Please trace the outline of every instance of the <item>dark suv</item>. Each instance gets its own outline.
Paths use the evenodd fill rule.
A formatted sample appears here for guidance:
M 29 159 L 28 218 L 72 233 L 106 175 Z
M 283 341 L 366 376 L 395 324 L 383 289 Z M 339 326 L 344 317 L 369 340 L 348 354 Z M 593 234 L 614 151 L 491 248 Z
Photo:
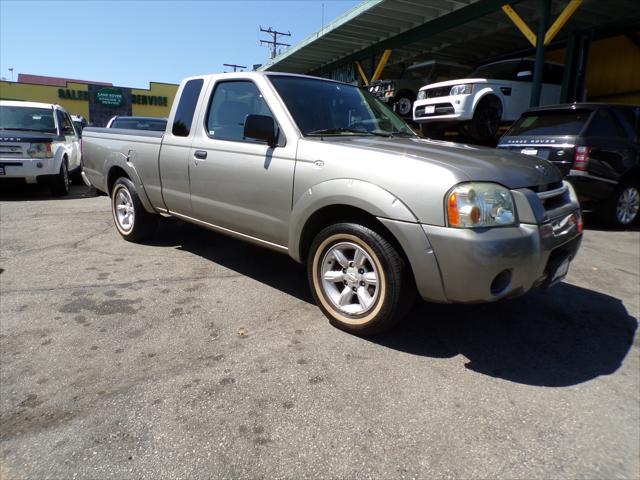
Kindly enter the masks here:
M 554 163 L 574 186 L 584 208 L 593 209 L 608 225 L 625 228 L 638 220 L 640 207 L 640 106 L 585 103 L 563 105 L 548 106 L 530 109 L 519 118 L 499 141 L 498 147 L 544 158 Z

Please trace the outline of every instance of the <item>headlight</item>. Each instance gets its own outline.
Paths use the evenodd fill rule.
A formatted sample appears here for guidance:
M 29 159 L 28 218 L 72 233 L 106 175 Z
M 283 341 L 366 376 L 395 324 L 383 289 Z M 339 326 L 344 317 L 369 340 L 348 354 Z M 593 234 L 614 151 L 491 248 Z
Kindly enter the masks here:
M 31 143 L 27 151 L 30 157 L 35 158 L 48 158 L 53 156 L 52 151 L 52 143 Z
M 461 85 L 456 85 L 451 88 L 450 93 L 451 96 L 458 95 L 467 94 L 471 94 L 473 89 L 473 84 L 459 84 Z
M 426 92 L 425 90 L 421 90 L 418 92 L 417 99 L 420 100 L 425 99 L 426 97 Z
M 515 211 L 511 194 L 509 190 L 497 184 L 489 183 L 465 183 L 457 186 L 447 195 L 446 200 L 448 223 L 449 227 L 466 228 L 476 228 L 511 225 L 515 224 Z

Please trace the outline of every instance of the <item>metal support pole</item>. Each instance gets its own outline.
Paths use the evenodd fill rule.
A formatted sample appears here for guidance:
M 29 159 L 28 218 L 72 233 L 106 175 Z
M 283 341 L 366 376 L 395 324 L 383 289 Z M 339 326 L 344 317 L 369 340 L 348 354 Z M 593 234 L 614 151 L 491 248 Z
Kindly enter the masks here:
M 576 32 L 571 32 L 568 37 L 564 60 L 564 69 L 563 80 L 561 90 L 560 103 L 572 103 L 575 99 L 575 81 L 577 74 L 576 62 L 577 58 L 577 52 L 579 48 L 579 34 Z
M 539 106 L 540 102 L 544 62 L 544 54 L 545 48 L 544 43 L 544 39 L 548 26 L 552 0 L 540 0 L 541 13 L 536 41 L 536 57 L 531 94 L 530 105 L 532 107 Z

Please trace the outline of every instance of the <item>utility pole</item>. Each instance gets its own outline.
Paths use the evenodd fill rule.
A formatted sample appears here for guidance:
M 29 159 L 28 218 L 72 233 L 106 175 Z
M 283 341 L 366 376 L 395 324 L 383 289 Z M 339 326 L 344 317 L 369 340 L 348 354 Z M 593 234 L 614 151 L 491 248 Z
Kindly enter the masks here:
M 248 67 L 240 65 L 234 64 L 226 64 L 226 63 L 222 66 L 232 67 L 234 72 L 236 72 L 238 68 L 243 69 Z
M 287 33 L 274 30 L 270 26 L 267 30 L 260 26 L 260 31 L 270 34 L 272 36 L 272 40 L 260 40 L 261 45 L 266 44 L 270 46 L 271 54 L 269 59 L 274 59 L 277 54 L 277 46 L 290 46 L 290 44 L 282 43 L 278 42 L 278 36 L 291 36 L 290 31 L 286 32 Z

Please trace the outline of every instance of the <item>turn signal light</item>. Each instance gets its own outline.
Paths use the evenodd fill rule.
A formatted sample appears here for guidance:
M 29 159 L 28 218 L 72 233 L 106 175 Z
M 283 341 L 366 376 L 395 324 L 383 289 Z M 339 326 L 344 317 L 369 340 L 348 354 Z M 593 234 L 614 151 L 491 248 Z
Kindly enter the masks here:
M 460 223 L 460 219 L 458 205 L 457 193 L 455 191 L 450 194 L 448 201 L 448 214 L 449 224 L 452 226 L 458 226 Z
M 588 167 L 589 159 L 589 155 L 591 151 L 591 148 L 586 146 L 580 146 L 575 148 L 574 160 L 573 169 L 582 171 L 586 171 Z

